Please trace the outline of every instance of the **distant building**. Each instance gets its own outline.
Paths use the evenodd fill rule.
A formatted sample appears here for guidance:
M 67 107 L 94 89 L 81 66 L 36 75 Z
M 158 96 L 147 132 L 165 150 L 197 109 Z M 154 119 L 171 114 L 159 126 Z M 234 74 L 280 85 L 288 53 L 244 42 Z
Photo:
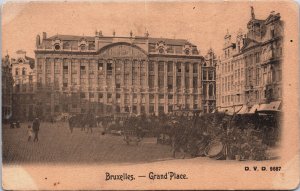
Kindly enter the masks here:
M 217 67 L 217 106 L 219 111 L 238 111 L 242 113 L 248 112 L 253 113 L 257 110 L 264 109 L 272 107 L 272 109 L 279 110 L 281 105 L 282 95 L 282 60 L 283 56 L 282 51 L 283 27 L 283 23 L 280 19 L 280 13 L 271 12 L 267 19 L 261 20 L 255 18 L 254 10 L 251 6 L 251 18 L 247 25 L 248 32 L 244 35 L 240 30 L 234 40 L 228 32 L 224 38 L 225 41 L 223 51 L 223 55 Z
M 215 54 L 212 49 L 210 49 L 205 57 L 205 61 L 202 66 L 202 82 L 203 94 L 202 98 L 203 98 L 202 102 L 203 108 L 204 113 L 210 113 L 214 111 L 216 107 L 216 72 L 217 58 Z
M 10 60 L 9 55 L 6 55 L 2 60 L 2 103 L 2 119 L 5 123 L 6 122 L 12 117 L 12 99 L 13 91 L 12 93 L 13 87 L 13 82 L 12 71 L 11 73 L 12 68 Z
M 117 37 L 114 31 L 113 36 L 104 36 L 101 31 L 96 31 L 95 36 L 56 35 L 48 38 L 44 32 L 41 40 L 38 34 L 36 41 L 36 48 L 35 52 L 36 58 L 37 93 L 37 113 L 44 116 L 53 115 L 61 112 L 78 113 L 86 113 L 91 112 L 101 115 L 124 112 L 139 114 L 155 114 L 168 113 L 178 109 L 202 109 L 203 103 L 210 108 L 209 96 L 202 100 L 202 64 L 206 63 L 195 45 L 184 39 L 153 38 L 147 33 L 143 36 L 133 36 L 132 31 L 129 37 Z
M 20 120 L 25 120 L 34 118 L 35 112 L 34 114 L 35 108 L 35 81 L 36 83 L 34 68 L 34 59 L 27 56 L 25 51 L 19 50 L 16 57 L 11 59 L 12 72 L 12 76 L 14 81 L 13 94 L 13 106 L 12 108 L 13 118 Z

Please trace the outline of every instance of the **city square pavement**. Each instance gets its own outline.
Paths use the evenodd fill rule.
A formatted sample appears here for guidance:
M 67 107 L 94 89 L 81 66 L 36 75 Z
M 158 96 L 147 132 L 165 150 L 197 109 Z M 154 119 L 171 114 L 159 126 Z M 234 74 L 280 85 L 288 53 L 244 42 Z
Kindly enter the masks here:
M 9 125 L 3 125 L 3 162 L 6 163 L 62 163 L 113 163 L 141 163 L 172 159 L 171 149 L 171 145 L 165 145 L 157 144 L 155 138 L 144 138 L 139 145 L 132 144 L 128 145 L 124 141 L 122 136 L 107 134 L 103 135 L 103 129 L 99 128 L 93 128 L 93 133 L 83 131 L 79 128 L 75 128 L 72 134 L 71 134 L 67 123 L 43 123 L 42 121 L 40 128 L 38 142 L 28 141 L 27 127 L 29 123 L 22 123 L 19 129 L 15 128 L 13 129 L 9 128 Z

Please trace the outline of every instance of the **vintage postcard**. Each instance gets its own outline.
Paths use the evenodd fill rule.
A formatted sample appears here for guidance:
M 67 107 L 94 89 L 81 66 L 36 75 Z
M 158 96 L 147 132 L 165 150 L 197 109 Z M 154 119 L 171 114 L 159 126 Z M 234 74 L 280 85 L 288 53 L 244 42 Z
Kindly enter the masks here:
M 97 1 L 15 2 L 11 1 L 2 6 L 2 160 L 2 188 L 6 190 L 183 190 L 191 189 L 204 190 L 222 189 L 263 190 L 297 189 L 299 182 L 299 37 L 299 5 L 292 1 Z

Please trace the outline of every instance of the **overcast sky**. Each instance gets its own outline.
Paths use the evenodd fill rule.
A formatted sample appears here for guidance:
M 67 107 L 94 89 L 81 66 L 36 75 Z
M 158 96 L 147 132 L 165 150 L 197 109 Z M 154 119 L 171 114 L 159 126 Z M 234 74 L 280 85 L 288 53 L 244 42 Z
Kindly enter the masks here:
M 135 35 L 143 35 L 147 29 L 152 37 L 179 38 L 186 39 L 197 45 L 202 55 L 205 55 L 207 51 L 211 46 L 219 55 L 222 50 L 224 36 L 228 29 L 234 36 L 239 28 L 246 32 L 246 25 L 250 18 L 250 6 L 254 7 L 256 18 L 265 20 L 272 10 L 282 13 L 283 10 L 289 9 L 290 5 L 272 2 L 266 3 L 255 3 L 251 2 L 239 3 L 220 2 L 216 3 L 200 2 L 177 3 L 173 2 L 165 3 L 160 2 L 102 3 L 57 3 L 7 3 L 4 7 L 3 11 L 2 24 L 3 29 L 2 38 L 3 42 L 2 55 L 6 54 L 6 50 L 12 56 L 17 50 L 22 49 L 26 51 L 28 56 L 34 57 L 35 41 L 36 35 L 46 31 L 48 36 L 60 34 L 95 36 L 95 29 L 102 30 L 103 34 L 111 36 L 114 29 L 117 36 L 128 36 L 131 29 Z M 287 15 L 281 14 L 283 21 Z

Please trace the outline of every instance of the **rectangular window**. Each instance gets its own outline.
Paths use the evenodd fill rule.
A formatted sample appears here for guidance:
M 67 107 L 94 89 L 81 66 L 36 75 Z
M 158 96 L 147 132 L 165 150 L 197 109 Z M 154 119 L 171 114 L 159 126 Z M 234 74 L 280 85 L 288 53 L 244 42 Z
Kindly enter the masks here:
M 193 88 L 197 88 L 198 81 L 197 83 L 198 80 L 197 77 L 193 77 Z
M 54 66 L 54 72 L 57 74 L 61 73 L 60 72 L 60 60 L 59 59 L 55 59 Z
M 107 71 L 112 71 L 113 67 L 112 68 L 112 63 L 107 63 Z
M 173 62 L 168 62 L 168 66 L 167 71 L 169 72 L 173 72 Z
M 181 88 L 181 77 L 179 76 L 177 76 L 176 82 L 176 86 L 179 88 Z
M 128 78 L 130 78 L 129 74 L 125 74 L 124 77 L 124 84 L 125 86 L 130 85 L 130 79 Z
M 212 71 L 211 69 L 208 73 L 209 77 L 208 75 L 208 80 L 215 80 L 213 79 L 214 73 L 213 69 Z
M 185 63 L 185 72 L 188 73 L 189 73 L 189 63 Z
M 121 65 L 120 61 L 116 63 L 116 70 L 117 72 L 121 71 Z
M 89 94 L 89 98 L 94 98 L 94 93 L 90 92 Z
M 202 78 L 203 80 L 207 80 L 207 71 L 208 70 L 204 69 L 202 74 Z
M 148 68 L 149 66 L 149 72 L 154 72 L 154 63 L 152 62 L 153 61 L 149 62 Z
M 173 76 L 168 76 L 167 79 L 168 89 L 172 89 L 173 87 Z
M 149 75 L 149 88 L 154 88 L 154 79 L 155 79 L 154 75 Z
M 195 64 L 193 64 L 193 72 L 194 74 L 198 73 L 198 66 L 195 62 Z
M 83 98 L 85 98 L 85 93 L 80 93 L 80 97 Z
M 164 76 L 163 75 L 159 75 L 158 78 L 158 85 L 160 88 L 164 87 Z
M 160 72 L 164 72 L 164 62 L 159 62 L 158 65 L 158 71 Z
M 99 71 L 103 71 L 103 63 L 99 61 L 98 65 L 98 69 Z
M 176 63 L 176 69 L 179 74 L 181 71 L 181 63 Z

